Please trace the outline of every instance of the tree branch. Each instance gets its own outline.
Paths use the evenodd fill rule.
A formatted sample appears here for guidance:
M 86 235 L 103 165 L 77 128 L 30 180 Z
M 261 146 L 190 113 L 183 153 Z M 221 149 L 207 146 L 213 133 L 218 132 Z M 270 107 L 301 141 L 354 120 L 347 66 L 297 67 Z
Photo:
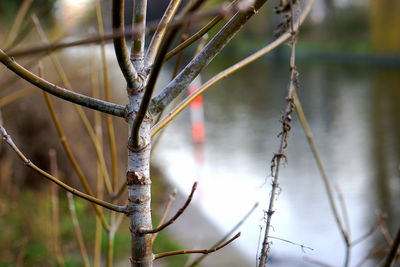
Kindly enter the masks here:
M 150 103 L 154 88 L 156 84 L 158 76 L 161 70 L 162 65 L 164 61 L 165 56 L 171 43 L 173 39 L 173 35 L 169 35 L 164 41 L 160 49 L 157 54 L 157 56 L 152 68 L 146 87 L 145 91 L 141 100 L 140 106 L 135 117 L 131 130 L 131 135 L 128 146 L 132 148 L 137 149 L 141 147 L 139 138 L 140 132 L 140 127 L 147 113 Z
M 258 51 L 223 71 L 222 71 L 209 80 L 185 99 L 176 107 L 164 118 L 162 120 L 152 127 L 151 135 L 152 137 L 159 131 L 164 127 L 185 108 L 198 96 L 202 94 L 218 82 L 232 74 L 238 70 L 244 67 L 263 56 L 270 52 L 284 42 L 291 36 L 290 32 L 286 32 L 277 39 Z M 308 1 L 308 2 L 296 24 L 296 29 L 302 24 L 310 12 L 313 0 Z
M 4 127 L 0 125 L 0 130 L 2 134 L 4 140 L 16 153 L 19 157 L 25 164 L 27 166 L 61 187 L 67 191 L 73 194 L 105 208 L 118 212 L 125 212 L 126 208 L 125 206 L 120 206 L 112 204 L 89 195 L 75 189 L 69 186 L 53 176 L 46 172 L 41 169 L 31 162 L 18 148 L 13 141 L 10 135 L 9 136 Z
M 96 110 L 116 116 L 121 117 L 125 117 L 125 107 L 120 105 L 92 98 L 88 96 L 73 92 L 66 89 L 62 87 L 55 85 L 44 79 L 38 76 L 27 70 L 17 63 L 14 59 L 9 57 L 4 51 L 0 49 L 0 61 L 8 68 L 16 74 L 25 80 L 43 90 L 53 95 L 73 103 L 77 104 Z
M 147 52 L 145 59 L 144 66 L 146 68 L 153 64 L 155 58 L 159 47 L 162 41 L 162 39 L 171 20 L 175 14 L 181 2 L 181 0 L 171 0 L 169 5 L 166 10 L 162 18 L 152 39 L 148 49 Z
M 153 115 L 159 113 L 189 85 L 201 71 L 204 67 L 208 65 L 211 61 L 229 42 L 244 25 L 261 7 L 267 0 L 256 0 L 252 6 L 241 12 L 237 12 L 229 21 L 193 60 L 178 74 L 176 78 L 169 83 L 162 91 L 159 95 L 153 98 L 150 108 L 150 111 Z
M 131 50 L 131 61 L 134 66 L 139 73 L 143 70 L 144 52 L 145 40 L 146 22 L 146 18 L 147 0 L 134 0 L 134 10 L 133 23 L 132 23 L 137 30 L 137 34 L 133 35 L 133 44 Z
M 215 17 L 209 22 L 201 29 L 176 47 L 174 49 L 167 53 L 166 58 L 166 62 L 168 60 L 181 51 L 185 48 L 189 46 L 197 40 L 201 38 L 202 36 L 208 32 L 223 19 L 225 14 L 221 13 Z M 240 0 L 234 0 L 234 1 L 230 3 L 229 7 L 235 6 L 234 5 Z
M 168 226 L 175 222 L 176 219 L 181 215 L 182 215 L 185 210 L 189 205 L 193 197 L 193 195 L 197 187 L 197 182 L 195 182 L 192 187 L 191 193 L 190 194 L 184 205 L 183 205 L 173 217 L 164 224 L 154 229 L 146 230 L 139 229 L 138 232 L 141 234 L 153 234 L 159 232 Z
M 121 70 L 124 76 L 127 83 L 128 87 L 132 89 L 138 89 L 141 85 L 141 81 L 138 76 L 137 72 L 130 61 L 129 52 L 126 43 L 124 35 L 113 38 L 114 44 L 115 53 Z M 115 34 L 118 32 L 124 32 L 124 0 L 112 0 L 112 23 L 113 33 Z
M 212 249 L 194 250 L 183 250 L 167 252 L 156 254 L 155 253 L 154 258 L 155 260 L 160 258 L 170 256 L 184 254 L 191 254 L 196 253 L 207 254 L 215 252 L 221 249 L 229 244 L 239 237 L 240 237 L 241 233 L 240 232 L 237 234 L 232 238 L 220 246 Z
M 211 247 L 214 248 L 220 245 L 221 244 L 242 225 L 253 212 L 258 206 L 259 204 L 258 202 L 254 204 L 254 205 L 250 210 L 234 227 L 222 238 Z M 189 265 L 184 266 L 186 267 L 193 267 L 199 264 L 207 255 L 207 254 L 200 256 L 196 259 Z

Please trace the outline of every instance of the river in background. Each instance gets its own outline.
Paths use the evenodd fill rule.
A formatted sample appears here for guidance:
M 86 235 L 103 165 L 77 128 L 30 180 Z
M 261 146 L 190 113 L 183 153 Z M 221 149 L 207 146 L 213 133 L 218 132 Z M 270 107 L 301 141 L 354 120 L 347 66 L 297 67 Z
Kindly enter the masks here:
M 188 194 L 194 181 L 199 181 L 199 189 L 194 202 L 223 233 L 229 231 L 250 209 L 258 201 L 260 206 L 241 227 L 242 235 L 235 244 L 255 263 L 260 227 L 264 226 L 263 211 L 267 209 L 271 182 L 270 162 L 279 145 L 278 133 L 281 127 L 279 119 L 284 108 L 288 82 L 288 65 L 268 60 L 256 62 L 217 85 L 204 95 L 206 138 L 203 148 L 195 148 L 191 139 L 190 116 L 187 110 L 168 126 L 154 154 L 155 162 L 162 167 L 172 184 L 176 185 L 180 191 Z M 377 222 L 376 209 L 388 214 L 387 225 L 393 236 L 399 226 L 400 218 L 400 118 L 400 69 L 384 67 L 370 67 L 357 65 L 310 63 L 304 60 L 298 62 L 301 86 L 298 92 L 331 183 L 337 186 L 344 198 L 349 218 L 352 241 L 364 234 Z M 272 240 L 272 261 L 283 266 L 306 266 L 311 264 L 303 259 L 307 257 L 337 266 L 343 264 L 345 247 L 336 225 L 318 169 L 297 116 L 295 114 L 287 152 L 288 160 L 280 174 L 280 192 L 272 222 L 273 229 L 270 235 L 313 248 L 309 250 L 286 242 Z M 379 230 L 374 235 L 353 248 L 351 266 L 358 264 L 370 251 L 385 243 Z M 220 69 L 225 62 L 223 58 L 205 71 L 204 80 Z M 376 266 L 376 261 L 369 260 L 366 265 Z

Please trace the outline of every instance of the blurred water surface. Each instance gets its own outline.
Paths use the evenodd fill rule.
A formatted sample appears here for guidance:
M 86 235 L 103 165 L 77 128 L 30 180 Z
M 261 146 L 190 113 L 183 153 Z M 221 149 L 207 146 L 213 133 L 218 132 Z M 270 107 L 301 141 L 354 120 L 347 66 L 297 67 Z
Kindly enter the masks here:
M 192 183 L 199 180 L 199 190 L 194 201 L 223 232 L 228 232 L 247 212 L 255 202 L 260 202 L 260 206 L 241 228 L 242 236 L 235 244 L 255 263 L 260 229 L 264 224 L 263 211 L 267 209 L 270 189 L 270 160 L 280 144 L 277 135 L 280 130 L 279 119 L 284 108 L 288 82 L 288 65 L 270 61 L 259 61 L 216 85 L 204 95 L 206 141 L 203 147 L 195 148 L 191 139 L 190 118 L 187 110 L 168 126 L 154 155 L 156 162 L 161 165 L 172 183 L 184 192 L 189 193 Z M 400 208 L 397 204 L 400 199 L 400 90 L 400 70 L 393 68 L 353 65 L 310 63 L 304 60 L 298 63 L 301 86 L 298 92 L 331 183 L 338 188 L 344 199 L 348 214 L 352 241 L 364 234 L 377 222 L 376 209 L 388 214 L 387 226 L 393 235 L 400 223 Z M 290 135 L 287 153 L 288 159 L 280 175 L 280 192 L 272 222 L 273 227 L 272 236 L 286 239 L 313 248 L 313 251 L 278 240 L 272 240 L 272 263 L 284 266 L 307 266 L 312 264 L 304 260 L 304 256 L 336 266 L 343 264 L 345 248 L 332 214 L 318 169 L 297 116 L 293 116 L 293 125 Z M 358 264 L 372 250 L 385 243 L 379 230 L 368 239 L 353 248 L 351 266 Z M 203 74 L 204 81 L 224 65 L 227 58 L 221 58 Z M 370 259 L 365 266 L 375 266 L 378 262 Z

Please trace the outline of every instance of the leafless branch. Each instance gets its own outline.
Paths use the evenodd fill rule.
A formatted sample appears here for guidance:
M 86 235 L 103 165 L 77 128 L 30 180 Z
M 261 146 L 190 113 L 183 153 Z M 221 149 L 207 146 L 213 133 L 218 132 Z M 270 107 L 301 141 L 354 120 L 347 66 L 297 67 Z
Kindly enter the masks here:
M 156 254 L 154 255 L 154 259 L 158 259 L 164 257 L 176 255 L 185 254 L 191 254 L 196 253 L 207 254 L 215 252 L 221 249 L 229 244 L 239 237 L 240 237 L 241 233 L 240 232 L 237 234 L 232 238 L 220 246 L 209 250 L 210 249 L 196 250 L 184 250 L 174 251 Z
M 193 197 L 195 191 L 197 187 L 197 182 L 195 182 L 192 187 L 192 188 L 191 192 L 187 199 L 185 203 L 178 211 L 173 217 L 164 224 L 154 229 L 147 230 L 141 229 L 139 231 L 140 234 L 153 234 L 158 232 L 162 230 L 173 223 L 174 223 L 177 218 L 182 215 L 185 210 L 189 205 Z
M 211 249 L 217 247 L 224 242 L 242 225 L 253 212 L 258 206 L 259 204 L 258 202 L 254 204 L 254 205 L 250 210 L 234 227 L 222 238 L 211 247 Z M 185 266 L 189 267 L 192 267 L 197 265 L 208 255 L 206 254 L 204 255 L 203 255 L 194 260 L 191 264 Z
M 44 171 L 31 162 L 18 148 L 13 141 L 10 135 L 9 136 L 4 127 L 0 125 L 0 130 L 2 134 L 4 140 L 17 154 L 20 158 L 25 164 L 27 166 L 40 174 L 51 181 L 55 183 L 67 191 L 75 195 L 85 199 L 91 202 L 111 210 L 118 212 L 125 212 L 126 207 L 112 204 L 89 195 L 88 195 L 69 186 L 53 176 Z

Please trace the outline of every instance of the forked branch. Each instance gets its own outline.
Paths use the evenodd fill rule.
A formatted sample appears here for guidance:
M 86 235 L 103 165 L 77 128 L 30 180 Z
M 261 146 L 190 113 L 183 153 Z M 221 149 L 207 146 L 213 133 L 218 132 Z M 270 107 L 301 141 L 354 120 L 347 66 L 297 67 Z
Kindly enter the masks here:
M 113 38 L 114 44 L 114 48 L 118 63 L 127 83 L 128 87 L 132 89 L 140 88 L 141 82 L 136 71 L 134 68 L 131 62 L 130 63 L 129 51 L 126 45 L 125 35 L 121 35 Z M 112 0 L 112 23 L 113 33 L 124 32 L 124 0 Z
M 160 112 L 180 94 L 185 89 L 189 86 L 189 85 L 197 76 L 229 42 L 244 25 L 262 6 L 267 0 L 255 0 L 253 6 L 248 7 L 246 10 L 237 12 L 221 30 L 216 35 L 194 59 L 163 89 L 159 95 L 153 98 L 150 111 L 153 115 Z
M 154 126 L 152 127 L 151 134 L 152 137 L 160 130 L 164 127 L 174 118 L 190 104 L 195 98 L 202 94 L 218 82 L 251 63 L 263 56 L 267 54 L 287 40 L 291 36 L 290 31 L 288 31 L 277 39 L 258 51 L 216 75 L 205 83 L 199 88 L 186 98 L 176 107 L 164 118 Z M 304 21 L 310 12 L 313 0 L 309 0 L 298 20 L 295 24 L 295 29 L 297 29 Z

